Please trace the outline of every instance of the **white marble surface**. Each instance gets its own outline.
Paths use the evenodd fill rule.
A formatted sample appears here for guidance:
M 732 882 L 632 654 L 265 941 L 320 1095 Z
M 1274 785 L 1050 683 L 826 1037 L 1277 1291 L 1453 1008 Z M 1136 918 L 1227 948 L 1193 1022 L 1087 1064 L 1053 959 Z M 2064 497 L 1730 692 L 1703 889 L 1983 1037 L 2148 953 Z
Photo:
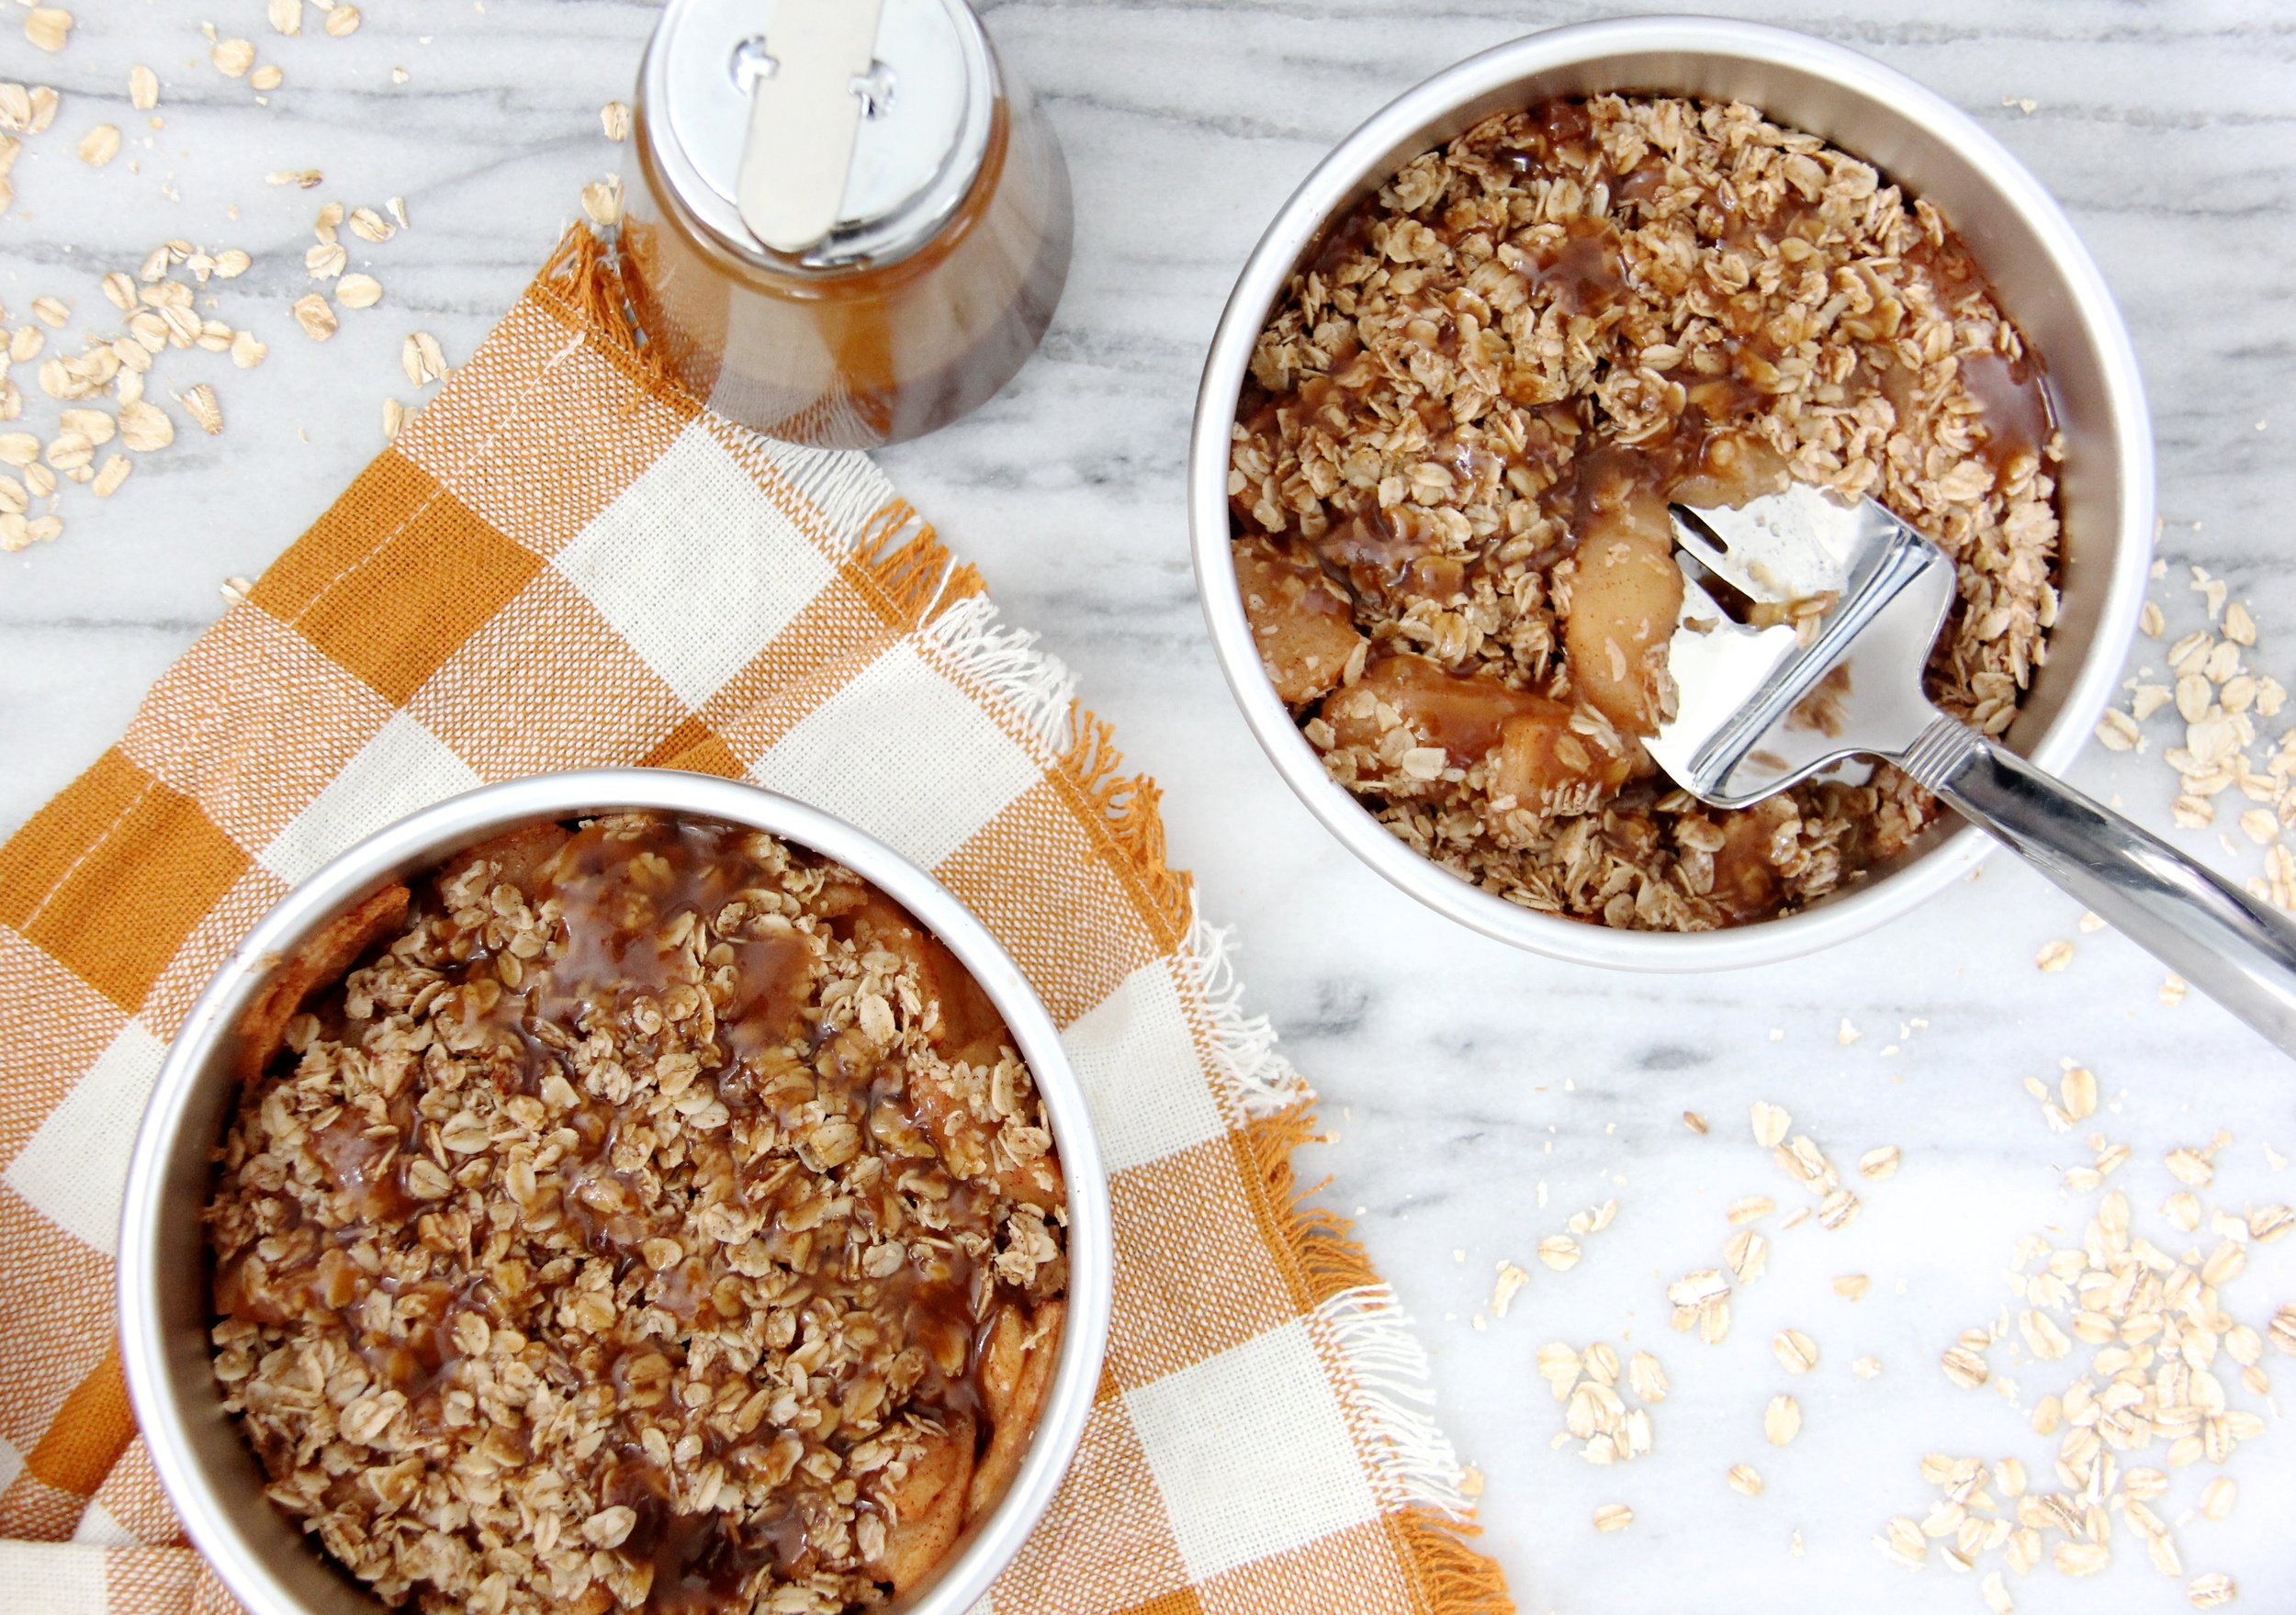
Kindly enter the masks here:
M 1994 1391 L 1955 1391 L 1936 1366 L 1955 1331 L 2000 1312 L 2012 1240 L 2029 1228 L 2075 1238 L 2088 1207 L 2056 1187 L 2085 1146 L 2049 1132 L 2020 1082 L 2074 1055 L 2096 1066 L 2107 1100 L 2090 1127 L 2135 1151 L 2120 1180 L 2162 1246 L 2163 1150 L 2229 1131 L 2212 1195 L 2231 1207 L 2296 1195 L 2266 1146 L 2296 1153 L 2296 1071 L 2206 1003 L 2158 1004 L 2159 968 L 2114 936 L 2077 934 L 2075 906 L 2006 861 L 1884 933 L 1805 963 L 1727 977 L 1637 980 L 1525 958 L 1438 922 L 1343 857 L 1263 765 L 1220 683 L 1193 599 L 1180 499 L 1185 430 L 1202 349 L 1233 272 L 1267 216 L 1324 148 L 1390 95 L 1455 58 L 1522 30 L 1614 9 L 1527 0 L 1267 0 L 1264 3 L 996 4 L 992 26 L 1048 107 L 1075 169 L 1079 230 L 1068 295 L 1041 355 L 977 418 L 884 460 L 1021 621 L 1073 663 L 1137 762 L 1164 781 L 1175 857 L 1198 870 L 1208 912 L 1238 923 L 1247 980 L 1323 1094 L 1333 1140 L 1309 1161 L 1426 1326 L 1445 1419 L 1487 1481 L 1485 1537 L 1525 1609 L 1983 1608 L 1975 1581 L 1886 1565 L 1869 1542 L 1886 1516 L 1924 1511 L 1920 1453 L 2020 1454 L 2045 1482 L 2048 1447 Z M 117 735 L 145 684 L 220 611 L 219 580 L 261 570 L 375 452 L 402 335 L 423 327 L 465 356 L 572 216 L 578 186 L 625 154 L 600 138 L 596 108 L 626 90 L 651 8 L 638 0 L 374 0 L 355 36 L 274 39 L 257 0 L 85 0 L 70 50 L 39 57 L 0 6 L 0 76 L 55 84 L 64 111 L 16 167 L 17 207 L 0 224 L 0 297 L 19 322 L 34 295 L 64 295 L 84 324 L 109 323 L 95 282 L 171 235 L 257 255 L 214 311 L 270 341 L 270 361 L 250 375 L 210 354 L 167 374 L 216 383 L 230 428 L 151 456 L 107 505 L 72 492 L 62 540 L 0 564 L 0 829 L 12 828 Z M 2062 196 L 2125 305 L 2152 389 L 2161 449 L 2165 555 L 2222 573 L 2266 624 L 2258 665 L 2296 686 L 2296 579 L 2279 562 L 2296 491 L 2285 380 L 2296 348 L 2296 27 L 2272 0 L 1945 0 L 1918 8 L 1777 0 L 1716 6 L 1803 26 L 1865 50 L 1935 86 L 1992 127 Z M 1848 1230 L 1782 1232 L 1727 1341 L 1710 1350 L 1666 1328 L 1665 1283 L 1717 1260 L 1732 1198 L 1794 1191 L 1748 1134 L 1753 1101 L 1777 1101 L 1840 1161 L 1893 1142 L 1906 1161 Z M 1561 1421 L 1530 1364 L 1543 1341 L 1632 1338 L 1672 1375 L 1651 1459 L 1603 1471 L 1548 1446 Z M 2229 1570 L 2250 1607 L 2274 1607 L 2296 1568 L 2296 1435 L 2275 1427 L 2231 1464 L 2243 1497 L 2232 1519 L 2180 1531 L 2189 1572 Z M 415 228 L 354 256 L 388 291 L 321 348 L 289 322 L 315 206 L 407 197 Z M 2015 1587 L 2022 1609 L 2139 1610 L 2186 1607 L 2122 1532 L 2110 1573 L 2082 1584 L 2043 1571 Z M 2165 828 L 2168 791 L 2158 759 L 2089 756 L 2075 778 Z M 286 69 L 267 107 L 204 64 L 203 16 Z M 2259 1327 L 2296 1289 L 2296 1240 L 2264 1248 L 2225 1299 Z M 1567 1273 L 1531 1255 L 1573 1209 L 1615 1196 L 1617 1218 Z M 81 131 L 107 119 L 129 129 L 130 151 L 96 174 L 72 155 Z M 1789 1383 L 1764 1343 L 1788 1324 L 1819 1341 L 1817 1373 Z M 1792 1447 L 1762 1443 L 1762 1404 L 1791 1383 L 1806 1419 Z M 1505 1258 L 1536 1274 L 1505 1318 L 1472 1327 Z M 1994 1356 L 2027 1406 L 2064 1375 L 2005 1345 Z M 159 131 L 126 107 L 127 69 L 144 61 L 164 80 Z M 2179 832 L 2181 843 L 2245 877 L 2259 852 Z M 1637 1509 L 1624 1535 L 1596 1536 L 1589 1512 L 1613 1499 Z M 2069 970 L 2038 974 L 2034 950 L 2060 936 L 2079 944 Z M 1750 1501 L 1722 1484 L 1731 1463 L 1757 1464 L 1770 1485 Z M 317 191 L 267 187 L 267 170 L 321 167 Z M 1829 1281 L 1862 1271 L 1874 1293 L 1851 1305 Z M 2163 1513 L 2190 1508 L 2200 1475 L 2185 1472 Z M 2172 624 L 2200 610 L 2171 578 Z

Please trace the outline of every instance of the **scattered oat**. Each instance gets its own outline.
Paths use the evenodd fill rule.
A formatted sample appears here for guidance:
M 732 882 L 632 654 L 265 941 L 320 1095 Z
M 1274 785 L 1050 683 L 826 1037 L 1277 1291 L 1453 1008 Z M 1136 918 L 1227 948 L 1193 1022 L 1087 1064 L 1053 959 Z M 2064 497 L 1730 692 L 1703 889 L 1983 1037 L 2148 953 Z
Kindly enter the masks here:
M 592 223 L 602 228 L 613 228 L 620 223 L 622 213 L 622 185 L 618 175 L 610 174 L 602 179 L 584 185 L 581 194 L 581 201 L 585 212 Z
M 2165 978 L 2158 993 L 2159 1001 L 2165 1006 L 2175 1007 L 2182 1004 L 2188 990 L 2188 983 L 2178 974 L 2171 972 Z
M 402 369 L 411 384 L 419 386 L 443 378 L 447 368 L 442 349 L 435 338 L 426 331 L 418 331 L 406 338 L 401 350 Z
M 248 80 L 250 86 L 259 92 L 267 93 L 277 88 L 284 81 L 284 71 L 276 64 L 266 63 L 254 69 Z
M 2206 1154 L 2188 1147 L 2181 1147 L 2168 1151 L 2164 1161 L 2171 1173 L 2181 1182 L 2193 1188 L 2207 1187 L 2212 1179 L 2212 1166 Z
M 384 435 L 387 443 L 394 442 L 403 427 L 406 416 L 405 405 L 394 398 L 385 398 L 382 408 Z
M 1651 1404 L 1662 1403 L 1668 1395 L 1670 1384 L 1662 1367 L 1652 1354 L 1646 1352 L 1636 1352 L 1629 1361 L 1628 1369 L 1630 1387 L 1640 1401 Z
M 275 185 L 293 185 L 307 189 L 314 187 L 323 181 L 323 172 L 316 169 L 274 171 L 266 175 L 266 183 Z
M 267 345 L 248 331 L 242 330 L 233 334 L 229 350 L 233 364 L 242 369 L 253 368 L 261 364 L 267 353 Z
M 1728 1472 L 1727 1478 L 1731 1488 L 1745 1497 L 1753 1497 L 1761 1495 L 1764 1484 L 1758 1471 L 1750 1464 L 1739 1464 L 1732 1466 Z
M 324 19 L 324 30 L 330 36 L 339 38 L 348 36 L 360 27 L 362 17 L 357 7 L 350 5 L 338 5 L 328 8 Z
M 403 230 L 411 228 L 407 208 L 403 197 L 394 196 L 387 200 L 386 206 L 400 228 Z
M 245 75 L 255 63 L 255 49 L 252 42 L 243 39 L 230 39 L 218 41 L 210 51 L 210 62 L 226 76 L 236 79 Z
M 118 153 L 121 142 L 120 133 L 116 125 L 106 123 L 92 127 L 79 142 L 77 149 L 80 158 L 90 166 L 102 167 L 109 163 Z
M 1734 1279 L 1740 1284 L 1749 1284 L 1760 1278 L 1766 1270 L 1768 1241 L 1761 1234 L 1752 1228 L 1744 1228 L 1735 1233 L 1726 1241 L 1724 1250 L 1725 1259 Z
M 355 236 L 367 242 L 379 244 L 388 240 L 397 233 L 396 228 L 369 207 L 361 207 L 353 210 L 349 217 L 349 228 Z
M 372 307 L 382 298 L 382 287 L 378 280 L 366 274 L 350 274 L 343 276 L 336 288 L 336 300 L 343 308 L 362 308 Z
M 1901 1162 L 1901 1150 L 1895 1145 L 1880 1147 L 1868 1151 L 1860 1158 L 1859 1168 L 1862 1175 L 1870 1180 L 1880 1181 L 1887 1180 L 1895 1175 Z
M 2095 1077 L 2088 1068 L 2075 1065 L 2065 1069 L 2060 1080 L 2059 1097 L 2063 1110 L 2074 1122 L 2085 1119 L 2094 1114 L 2098 1101 L 2098 1088 Z
M 219 592 L 227 602 L 233 605 L 243 603 L 249 597 L 253 586 L 252 580 L 242 576 L 227 577 L 219 589 Z
M 2231 1576 L 2223 1573 L 2210 1573 L 2195 1577 L 2187 1587 L 2188 1598 L 2196 1609 L 2206 1609 L 2220 1608 L 2233 1601 L 2236 1596 L 2236 1584 Z
M 298 324 L 311 340 L 322 342 L 328 340 L 339 327 L 337 318 L 323 295 L 314 292 L 296 300 L 289 308 Z
M 107 498 L 124 483 L 132 469 L 132 463 L 126 455 L 115 454 L 107 458 L 91 482 L 91 490 L 97 498 Z
M 2220 1475 L 2210 1481 L 2202 1490 L 2200 1502 L 2200 1510 L 2204 1517 L 2215 1522 L 2228 1519 L 2236 1504 L 2238 1489 L 2236 1482 L 2229 1475 Z
M 2043 946 L 2036 956 L 2036 965 L 2043 973 L 2055 973 L 2063 971 L 2070 963 L 2074 955 L 2074 946 L 2068 939 L 2052 939 Z
M 2142 737 L 2135 718 L 2117 709 L 2108 708 L 2099 718 L 2094 732 L 2099 742 L 2108 749 L 2118 752 L 2126 752 L 2134 748 Z
M 59 424 L 63 430 L 75 432 L 88 439 L 93 445 L 101 446 L 112 440 L 115 430 L 113 419 L 101 409 L 83 408 L 65 408 L 59 413 Z
M 1539 1348 L 1535 1356 L 1535 1366 L 1541 1378 L 1548 1381 L 1556 1401 L 1564 1401 L 1570 1395 L 1581 1375 L 1582 1362 L 1580 1353 L 1563 1342 L 1551 1342 Z
M 2067 1541 L 2058 1544 L 2052 1557 L 2053 1564 L 2060 1573 L 2071 1577 L 2086 1577 L 2099 1574 L 2109 1565 L 2109 1549 L 2101 1542 Z
M 1725 1213 L 1728 1221 L 1734 1228 L 1759 1220 L 1775 1211 L 1775 1202 L 1771 1196 L 1758 1194 L 1743 1197 L 1733 1202 Z
M 200 383 L 175 397 L 207 435 L 220 435 L 224 423 L 219 403 L 208 384 Z
M 1694 1134 L 1705 1136 L 1709 1129 L 1705 1118 L 1697 1112 L 1685 1110 L 1682 1117 L 1685 1127 Z
M 1613 1503 L 1597 1507 L 1593 1513 L 1593 1523 L 1598 1532 L 1612 1533 L 1623 1531 L 1632 1523 L 1634 1517 L 1631 1508 L 1623 1504 Z
M 1840 1020 L 1837 1035 L 1837 1040 L 1839 1044 L 1845 1047 L 1853 1044 L 1864 1035 L 1845 1016 Z
M 1756 1102 L 1752 1107 L 1751 1117 L 1753 1135 L 1756 1142 L 1766 1148 L 1775 1148 L 1782 1143 L 1791 1124 L 1791 1116 L 1784 1108 L 1767 1102 Z
M 1818 1350 L 1814 1340 L 1806 1334 L 1797 1329 L 1786 1329 L 1776 1334 L 1771 1343 L 1773 1355 L 1788 1374 L 1804 1374 L 1812 1371 L 1818 1362 Z
M 630 108 L 623 101 L 613 100 L 604 105 L 601 111 L 601 119 L 605 138 L 619 144 L 628 137 L 631 126 Z
M 1697 1329 L 1703 1344 L 1717 1344 L 1727 1337 L 1729 1322 L 1729 1284 L 1718 1270 L 1696 1270 L 1669 1286 L 1667 1294 L 1672 1307 L 1671 1326 L 1679 1332 Z
M 121 441 L 128 449 L 141 453 L 163 448 L 174 441 L 173 422 L 163 409 L 145 400 L 139 399 L 123 405 L 118 411 L 118 425 Z
M 1987 1573 L 1981 1582 L 1981 1593 L 1991 1615 L 2013 1615 L 2016 1607 L 2000 1571 Z
M 92 445 L 84 435 L 74 432 L 61 432 L 47 446 L 44 458 L 54 470 L 69 474 L 89 465 L 92 458 Z
M 52 296 L 43 296 L 34 298 L 30 305 L 31 311 L 44 323 L 52 328 L 62 328 L 69 320 L 69 306 Z
M 1872 1355 L 1866 1355 L 1855 1360 L 1851 1365 L 1853 1374 L 1863 1379 L 1872 1379 L 1879 1376 L 1883 1370 L 1879 1358 Z
M 1480 1469 L 1472 1465 L 1466 1465 L 1461 1468 L 1458 1485 L 1462 1495 L 1471 1499 L 1480 1497 L 1485 1488 L 1485 1478 Z
M 1767 1407 L 1764 1417 L 1764 1433 L 1770 1443 L 1775 1446 L 1783 1446 L 1791 1442 L 1799 1432 L 1802 1420 L 1798 1401 L 1791 1395 L 1781 1394 L 1773 1397 Z
M 1964 1389 L 1975 1389 L 1985 1385 L 1990 1376 L 1990 1370 L 1983 1357 L 1965 1344 L 1958 1344 L 1942 1353 L 1941 1363 L 1948 1378 Z
M 1508 1261 L 1499 1263 L 1490 1309 L 1494 1317 L 1504 1318 L 1514 1295 L 1527 1283 L 1530 1276 L 1526 1270 Z M 397 429 L 390 419 L 388 406 L 397 400 L 387 400 L 385 426 L 388 435 L 395 437 Z
M 267 12 L 270 25 L 275 31 L 285 36 L 295 36 L 300 33 L 303 17 L 303 0 L 268 0 Z
M 1884 1534 L 1874 1539 L 1875 1544 L 1886 1556 L 1910 1568 L 1919 1568 L 1926 1555 L 1928 1544 L 1918 1522 L 1908 1518 L 1901 1516 L 1891 1519 L 1885 1525 Z
M 1581 1251 L 1577 1240 L 1567 1235 L 1554 1235 L 1541 1239 L 1537 1249 L 1538 1258 L 1547 1265 L 1557 1272 L 1567 1271 L 1575 1266 L 1581 1259 Z
M 1871 1281 L 1868 1275 L 1858 1273 L 1837 1276 L 1832 1282 L 1832 1288 L 1838 1296 L 1854 1302 L 1862 1299 L 1869 1292 Z
M 66 45 L 75 19 L 71 12 L 56 7 L 36 6 L 27 12 L 24 29 L 26 38 L 35 48 L 53 53 L 62 50 Z

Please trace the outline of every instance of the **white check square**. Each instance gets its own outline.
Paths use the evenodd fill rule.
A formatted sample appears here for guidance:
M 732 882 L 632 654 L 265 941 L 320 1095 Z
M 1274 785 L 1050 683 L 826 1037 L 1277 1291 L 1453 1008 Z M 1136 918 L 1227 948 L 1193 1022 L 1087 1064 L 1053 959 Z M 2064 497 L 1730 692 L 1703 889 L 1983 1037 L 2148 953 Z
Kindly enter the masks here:
M 289 884 L 298 883 L 360 839 L 426 806 L 480 785 L 477 772 L 417 719 L 403 711 L 396 712 L 318 796 L 258 854 L 259 862 Z
M 929 870 L 965 844 L 1003 808 L 1042 776 L 1039 764 L 985 712 L 981 704 L 903 643 L 894 646 L 803 718 L 757 761 L 750 775 L 758 784 L 798 798 L 863 828 Z
M 831 564 L 704 427 L 687 427 L 657 461 L 565 546 L 554 562 L 689 708 L 699 708 L 823 589 L 834 576 Z
M 1206 1076 L 1201 1056 L 1166 959 L 1160 958 L 1128 976 L 1115 991 L 1063 1031 L 1062 1041 L 1086 1097 L 1109 1172 L 1142 1165 L 1221 1136 L 1225 1126 Z
M 88 1245 L 107 1254 L 116 1254 L 118 1229 L 129 1158 L 149 1094 L 165 1054 L 166 1044 L 131 1019 L 42 1122 L 0 1177 L 44 1216 Z
M 1241 1345 L 1124 1394 L 1125 1407 L 1155 1478 L 1187 1576 L 1197 1582 L 1378 1518 L 1378 1508 L 1366 1472 L 1302 1322 L 1294 1320 Z

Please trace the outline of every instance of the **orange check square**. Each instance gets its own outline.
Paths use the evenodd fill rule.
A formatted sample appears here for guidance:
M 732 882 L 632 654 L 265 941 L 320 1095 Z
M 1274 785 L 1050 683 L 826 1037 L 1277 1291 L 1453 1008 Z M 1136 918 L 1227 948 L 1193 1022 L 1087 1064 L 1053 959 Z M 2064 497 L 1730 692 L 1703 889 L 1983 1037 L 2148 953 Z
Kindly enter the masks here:
M 114 749 L 107 754 L 0 849 L 0 918 L 132 1014 L 183 941 L 248 866 L 249 856 L 211 823 L 190 799 L 161 783 Z
M 422 473 L 387 453 L 306 538 L 261 579 L 250 599 L 295 628 L 396 705 L 402 705 L 447 656 L 520 591 L 544 565 L 539 557 L 497 533 Z M 337 514 L 355 499 L 360 504 L 347 519 Z M 375 501 L 389 501 L 388 515 L 374 509 Z
M 1232 1134 L 1111 1174 L 1110 1188 L 1118 1236 L 1116 1302 L 1108 1351 L 1109 1374 L 1126 1390 L 1132 1389 L 1248 1340 L 1294 1318 L 1288 1279 L 1272 1256 L 1265 1232 L 1246 1213 L 1245 1148 Z

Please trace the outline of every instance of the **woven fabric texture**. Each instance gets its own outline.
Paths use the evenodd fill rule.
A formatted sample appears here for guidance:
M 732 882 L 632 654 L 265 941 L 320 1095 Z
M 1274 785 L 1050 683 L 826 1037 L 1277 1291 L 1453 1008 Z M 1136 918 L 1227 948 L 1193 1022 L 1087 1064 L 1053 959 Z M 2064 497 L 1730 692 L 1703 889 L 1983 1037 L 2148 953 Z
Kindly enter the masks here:
M 185 1540 L 134 1429 L 114 1337 L 112 1255 L 130 1142 L 169 1037 L 231 947 L 289 887 L 355 840 L 422 805 L 484 782 L 556 768 L 642 762 L 746 778 L 847 817 L 933 871 L 1015 954 L 1062 1028 L 1109 1159 L 1120 1261 L 1107 1366 L 1079 1454 L 1050 1513 L 981 1609 L 999 1615 L 1469 1614 L 1507 1608 L 1495 1569 L 1467 1548 L 1458 1467 L 1427 1412 L 1424 1359 L 1388 1293 L 1336 1222 L 1297 1206 L 1289 1156 L 1309 1129 L 1305 1091 L 1238 995 L 1186 878 L 1165 866 L 1154 786 L 1121 774 L 1106 728 L 1081 712 L 1060 666 L 1009 627 L 866 458 L 771 443 L 712 414 L 647 364 L 605 250 L 579 230 L 445 391 L 152 690 L 125 737 L 0 850 L 0 1606 L 58 1615 L 178 1615 L 235 1607 Z

